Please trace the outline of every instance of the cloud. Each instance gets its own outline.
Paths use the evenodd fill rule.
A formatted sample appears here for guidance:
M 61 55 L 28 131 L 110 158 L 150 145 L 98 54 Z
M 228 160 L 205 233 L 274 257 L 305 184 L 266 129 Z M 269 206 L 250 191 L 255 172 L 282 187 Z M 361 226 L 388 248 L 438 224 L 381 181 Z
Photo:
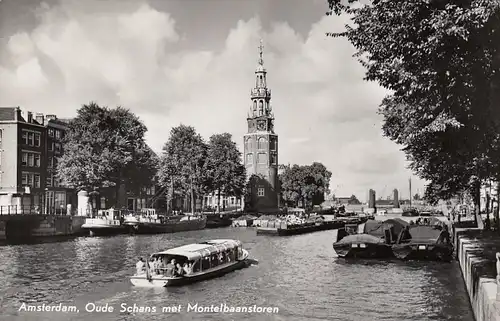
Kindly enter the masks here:
M 309 163 L 320 160 L 333 172 L 332 186 L 340 186 L 337 195 L 356 193 L 363 199 L 368 188 L 383 189 L 387 186 L 404 188 L 409 174 L 405 167 L 404 157 L 396 145 L 381 136 L 380 118 L 376 113 L 377 107 L 386 92 L 375 84 L 363 81 L 363 68 L 352 56 L 354 49 L 345 39 L 325 38 L 325 32 L 340 30 L 347 20 L 324 17 L 311 26 L 309 33 L 305 38 L 286 23 L 274 22 L 269 30 L 264 30 L 258 17 L 235 23 L 232 29 L 227 31 L 223 47 L 210 50 L 183 50 L 180 41 L 197 41 L 176 28 L 176 18 L 165 12 L 160 12 L 145 3 L 112 6 L 109 0 L 105 9 L 96 9 L 103 2 L 66 1 L 56 7 L 42 6 L 38 12 L 40 24 L 31 31 L 12 34 L 6 48 L 9 59 L 0 66 L 0 105 L 18 105 L 32 111 L 72 116 L 81 104 L 92 101 L 111 106 L 122 105 L 137 113 L 149 128 L 147 140 L 158 152 L 169 137 L 170 128 L 181 123 L 194 126 L 206 138 L 217 132 L 230 132 L 241 148 L 243 135 L 246 131 L 246 118 L 250 105 L 249 90 L 253 86 L 259 40 L 263 37 L 265 48 L 264 59 L 268 74 L 268 84 L 273 93 L 272 104 L 276 119 L 275 130 L 280 136 L 279 163 Z

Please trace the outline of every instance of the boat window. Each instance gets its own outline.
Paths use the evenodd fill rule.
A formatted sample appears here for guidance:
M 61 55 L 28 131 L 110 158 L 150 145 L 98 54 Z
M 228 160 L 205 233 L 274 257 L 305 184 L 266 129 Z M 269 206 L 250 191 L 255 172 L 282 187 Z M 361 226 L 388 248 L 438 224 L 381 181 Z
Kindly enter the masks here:
M 193 273 L 200 272 L 201 270 L 201 259 L 196 259 L 198 260 L 194 261 L 193 268 L 192 266 Z
M 219 259 L 217 254 L 212 254 L 211 259 L 211 265 L 210 265 L 212 268 L 215 267 L 219 265 Z
M 202 269 L 203 271 L 209 269 L 210 269 L 210 257 L 204 257 L 202 260 Z

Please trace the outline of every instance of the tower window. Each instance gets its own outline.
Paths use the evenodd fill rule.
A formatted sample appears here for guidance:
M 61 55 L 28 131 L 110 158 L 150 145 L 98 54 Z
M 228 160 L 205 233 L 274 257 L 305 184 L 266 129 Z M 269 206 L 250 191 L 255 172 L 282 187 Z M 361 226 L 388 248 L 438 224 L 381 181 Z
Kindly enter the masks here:
M 267 142 L 265 138 L 259 138 L 258 143 L 258 149 L 264 149 L 266 148 L 266 144 Z
M 256 114 L 257 110 L 257 102 L 258 101 L 254 100 L 253 105 L 253 110 L 254 116 Z
M 258 190 L 257 196 L 258 195 L 260 197 L 264 197 L 265 195 L 265 189 L 263 187 L 259 187 Z
M 247 164 L 252 164 L 253 162 L 253 154 L 249 153 L 248 155 L 247 153 Z
M 246 147 L 247 151 L 251 150 L 252 148 L 252 140 L 253 139 L 249 138 L 246 140 Z
M 261 164 L 266 164 L 267 162 L 267 160 L 266 153 L 260 153 L 256 156 L 258 156 L 258 163 Z
M 276 149 L 276 141 L 273 139 L 271 139 L 269 143 L 270 145 L 270 150 L 271 150 L 275 151 Z
M 261 99 L 259 102 L 259 116 L 262 116 L 264 112 L 263 107 L 263 102 Z

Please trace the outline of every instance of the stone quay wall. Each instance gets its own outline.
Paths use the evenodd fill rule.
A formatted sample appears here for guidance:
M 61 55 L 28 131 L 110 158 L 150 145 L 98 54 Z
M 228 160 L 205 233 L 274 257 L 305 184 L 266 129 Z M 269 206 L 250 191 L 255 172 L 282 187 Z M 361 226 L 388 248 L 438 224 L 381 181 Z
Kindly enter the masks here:
M 28 238 L 67 236 L 78 235 L 83 232 L 81 228 L 85 221 L 85 217 L 79 216 L 51 215 L 28 215 L 15 214 L 11 215 L 0 215 L 0 241 L 5 241 L 11 239 L 16 239 L 16 240 Z
M 500 286 L 497 268 L 500 269 L 500 255 L 495 251 L 500 251 L 500 235 L 496 232 L 489 232 L 486 235 L 482 228 L 454 228 L 454 240 L 457 258 L 459 262 L 465 284 L 476 321 L 500 321 Z M 492 236 L 492 233 L 497 233 L 498 237 Z

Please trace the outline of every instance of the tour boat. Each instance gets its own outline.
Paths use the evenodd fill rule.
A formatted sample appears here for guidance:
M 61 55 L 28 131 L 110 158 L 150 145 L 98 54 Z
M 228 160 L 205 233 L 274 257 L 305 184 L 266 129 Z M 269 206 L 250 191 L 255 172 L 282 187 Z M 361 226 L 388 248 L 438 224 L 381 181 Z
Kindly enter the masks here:
M 130 277 L 131 282 L 134 286 L 145 287 L 160 287 L 179 286 L 223 275 L 227 273 L 250 265 L 252 260 L 248 259 L 249 253 L 242 248 L 242 244 L 239 240 L 223 239 L 217 239 L 199 243 L 187 245 L 152 254 L 146 262 L 145 267 L 156 260 L 163 262 L 152 269 L 147 268 L 143 271 Z M 171 274 L 171 263 L 169 268 L 166 264 L 175 260 L 174 264 L 178 263 L 182 266 L 186 263 L 190 264 L 191 268 L 188 273 L 181 276 Z
M 120 234 L 126 232 L 126 230 L 121 221 L 122 217 L 121 212 L 112 208 L 107 210 L 99 210 L 97 217 L 87 218 L 81 228 L 85 231 L 89 231 L 88 232 L 90 236 L 98 236 L 113 235 Z
M 158 215 L 155 209 L 142 209 L 140 214 L 135 215 L 131 214 L 125 217 L 124 220 L 123 225 L 127 227 L 128 231 L 133 234 L 145 234 L 166 233 L 170 233 L 186 231 L 200 230 L 206 228 L 206 216 L 196 216 L 192 215 L 178 216 L 166 216 Z
M 450 241 L 450 237 L 447 228 L 440 225 L 411 225 L 402 231 L 396 243 L 392 247 L 393 252 L 396 257 L 403 260 L 409 260 L 413 259 L 418 260 L 451 261 L 453 252 L 453 246 Z

